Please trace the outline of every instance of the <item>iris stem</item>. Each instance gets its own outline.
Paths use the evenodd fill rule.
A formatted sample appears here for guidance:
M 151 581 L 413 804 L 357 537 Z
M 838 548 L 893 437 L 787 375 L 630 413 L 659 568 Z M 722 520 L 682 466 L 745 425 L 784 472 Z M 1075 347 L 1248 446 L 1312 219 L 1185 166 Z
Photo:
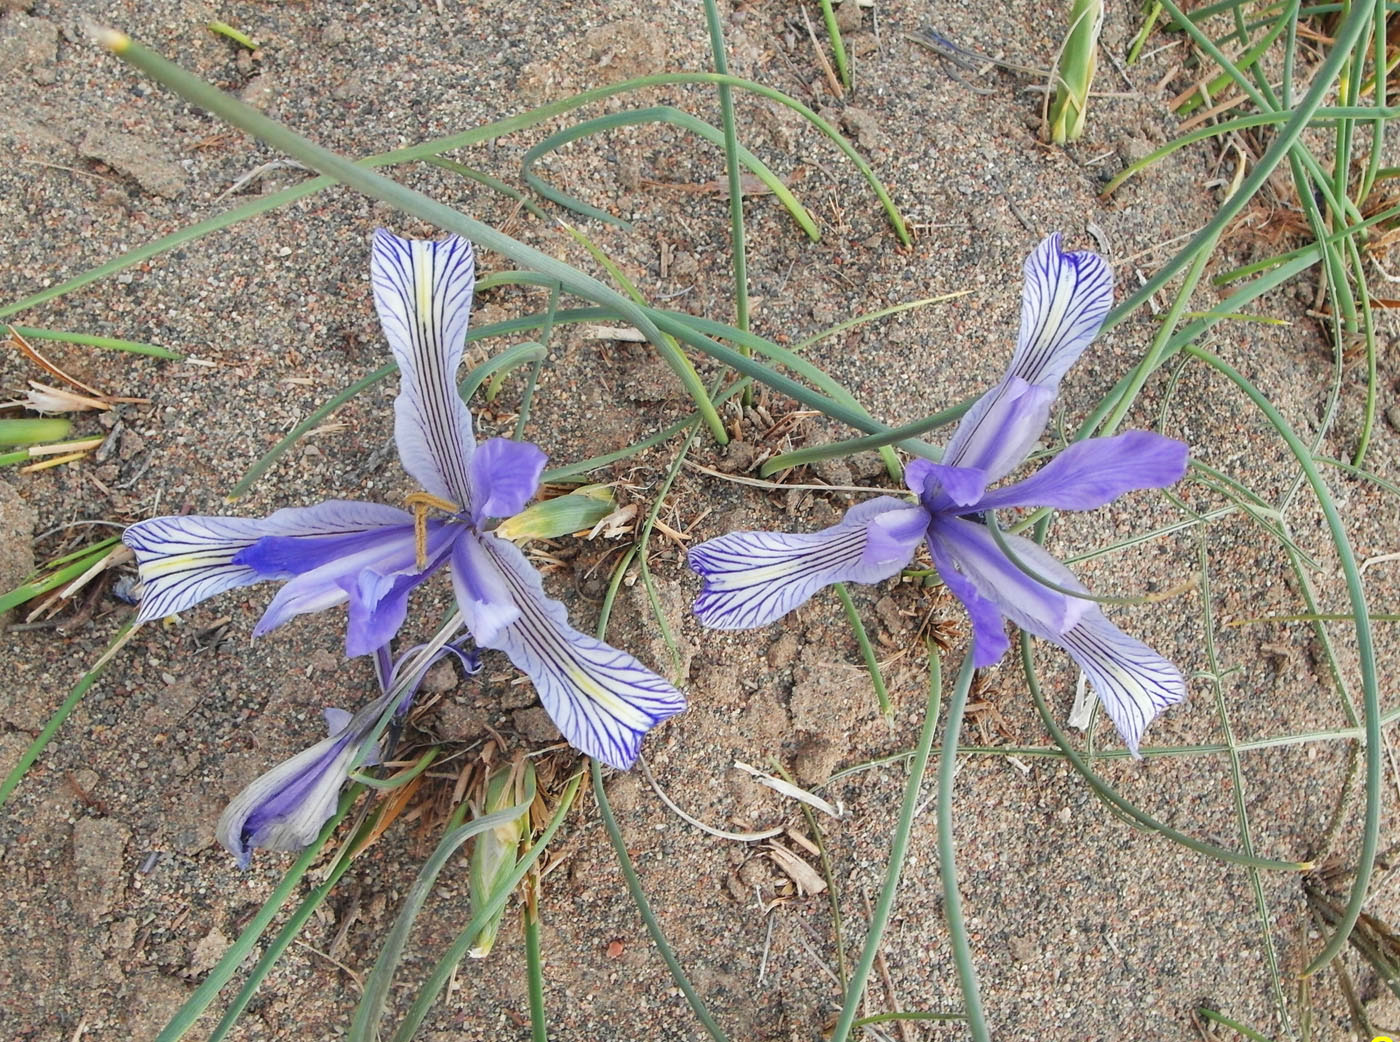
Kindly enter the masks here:
M 861 1004 L 866 982 L 873 968 L 898 890 L 902 868 L 907 852 L 921 787 L 931 749 L 941 702 L 941 659 L 936 649 L 930 644 L 930 680 L 925 719 L 910 767 L 899 817 L 892 837 L 890 856 L 883 887 L 874 911 L 860 959 L 846 988 L 845 998 L 839 1019 L 829 1042 L 847 1042 Z M 958 681 L 962 705 L 971 681 L 971 659 L 969 655 Z M 952 742 L 956 745 L 956 731 Z
M 944 891 L 945 916 L 948 921 L 951 945 L 962 991 L 969 1029 L 975 1042 L 987 1042 L 990 1038 L 981 1005 L 978 981 L 972 958 L 958 887 L 952 819 L 952 801 L 956 767 L 958 740 L 974 672 L 972 654 L 967 654 L 955 685 L 946 723 L 943 748 L 940 757 L 937 797 L 937 821 L 940 868 Z M 931 661 L 939 661 L 935 652 Z

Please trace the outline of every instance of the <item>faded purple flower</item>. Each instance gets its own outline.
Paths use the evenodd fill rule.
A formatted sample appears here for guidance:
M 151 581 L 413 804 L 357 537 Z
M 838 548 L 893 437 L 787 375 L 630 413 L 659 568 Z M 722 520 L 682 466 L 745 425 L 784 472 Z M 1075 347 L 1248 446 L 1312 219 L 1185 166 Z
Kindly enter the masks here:
M 836 582 L 878 583 L 908 566 L 921 540 L 927 543 L 939 576 L 967 608 L 974 631 L 973 663 L 980 668 L 998 661 L 1009 646 L 1004 620 L 1063 647 L 1083 669 L 1128 748 L 1136 754 L 1143 731 L 1156 715 L 1187 695 L 1176 667 L 1111 624 L 1092 600 L 1072 595 L 1087 592 L 1069 570 L 1032 540 L 998 532 L 1012 554 L 1043 582 L 1031 577 L 1004 552 L 987 523 L 986 511 L 1026 506 L 1089 511 L 1133 490 L 1170 486 L 1186 472 L 1188 448 L 1181 442 L 1141 430 L 1074 443 L 1030 478 L 993 490 L 987 488 L 1022 463 L 1043 432 L 1062 377 L 1098 332 L 1112 302 L 1111 274 L 1103 258 L 1089 252 L 1062 252 L 1058 235 L 1051 235 L 1027 258 L 1020 336 L 1007 375 L 967 411 L 938 464 L 918 458 L 907 467 L 906 480 L 918 503 L 883 496 L 853 507 L 838 525 L 813 534 L 734 532 L 693 547 L 687 560 L 704 584 L 693 610 L 707 627 L 739 630 L 768 624 L 802 604 L 818 590 Z
M 347 655 L 358 656 L 387 644 L 405 621 L 410 591 L 447 563 L 467 627 L 479 646 L 503 651 L 533 682 L 541 701 L 567 740 L 584 752 L 622 769 L 633 764 L 647 729 L 685 708 L 682 694 L 631 656 L 569 626 L 563 604 L 544 595 L 541 576 L 517 547 L 492 533 L 486 522 L 520 512 L 536 490 L 547 456 L 535 445 L 494 438 L 476 446 L 470 413 L 457 391 L 455 377 L 463 352 L 474 283 L 472 244 L 455 236 L 440 242 L 400 239 L 380 229 L 374 236 L 371 272 L 376 308 L 403 380 L 395 406 L 395 437 L 403 466 L 424 491 L 410 497 L 411 512 L 385 505 L 333 500 L 314 506 L 279 510 L 264 520 L 186 515 L 157 518 L 128 527 L 123 539 L 136 553 L 144 586 L 141 621 L 168 616 L 225 590 L 265 580 L 285 581 L 253 632 L 260 636 L 298 614 L 348 604 Z
M 235 857 L 240 867 L 246 869 L 255 848 L 294 852 L 309 846 L 335 812 L 339 795 L 354 766 L 373 766 L 381 761 L 380 748 L 364 748 L 391 701 L 395 701 L 392 725 L 395 729 L 406 715 L 429 667 L 447 654 L 455 655 L 469 675 L 480 671 L 479 657 L 447 644 L 424 661 L 419 655 L 424 646 L 413 647 L 393 661 L 387 646 L 376 650 L 376 668 L 382 695 L 353 714 L 331 706 L 323 710 L 330 736 L 256 778 L 229 803 L 216 824 L 216 837 Z M 412 666 L 413 675 L 404 674 Z

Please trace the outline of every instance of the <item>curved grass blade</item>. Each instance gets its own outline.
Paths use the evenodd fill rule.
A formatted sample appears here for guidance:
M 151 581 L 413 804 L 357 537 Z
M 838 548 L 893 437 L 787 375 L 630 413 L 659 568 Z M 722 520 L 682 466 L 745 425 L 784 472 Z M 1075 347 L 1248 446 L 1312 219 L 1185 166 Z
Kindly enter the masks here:
M 651 939 L 695 1015 L 714 1042 L 727 1042 L 727 1037 L 711 1015 L 681 967 L 660 926 L 642 888 L 619 828 L 607 800 L 600 767 L 598 761 L 590 760 L 593 793 L 629 892 L 642 918 Z
M 952 822 L 952 799 L 955 776 L 958 739 L 974 672 L 971 654 L 965 658 L 955 686 L 946 724 L 943 749 L 940 755 L 937 801 L 940 873 L 943 882 L 945 911 L 969 1029 L 975 1042 L 989 1042 L 989 1035 L 981 1005 L 979 987 L 962 910 L 957 879 Z
M 580 297 L 613 307 L 660 347 L 662 336 L 646 311 L 592 277 L 485 224 L 315 144 L 119 32 L 103 30 L 99 39 L 108 50 L 191 102 L 346 185 L 474 242 L 478 247 L 493 250 L 540 274 Z M 728 439 L 727 431 L 701 388 L 688 386 L 716 441 L 723 445 Z M 685 381 L 685 372 L 676 373 Z
M 514 823 L 528 810 L 535 797 L 535 782 L 532 774 L 525 778 L 523 798 L 516 804 L 468 823 L 455 825 L 443 835 L 433 852 L 424 863 L 406 895 L 394 924 L 381 943 L 380 953 L 368 978 L 347 1035 L 349 1040 L 372 1040 L 378 1036 L 378 1028 L 391 986 L 411 930 L 439 875 L 450 859 L 467 840 L 492 829 Z M 491 920 L 482 909 L 477 911 L 472 924 L 480 923 L 476 929 L 469 928 L 469 942 L 474 942 L 481 927 Z M 454 813 L 454 821 L 459 821 L 466 808 L 464 803 Z M 502 895 L 507 898 L 514 885 Z
M 323 883 L 314 889 L 300 904 L 270 943 L 250 973 L 248 979 L 230 1004 L 207 1042 L 220 1042 L 234 1026 L 268 975 L 293 942 L 306 922 L 326 900 L 344 874 L 354 862 L 360 849 L 360 840 L 375 831 L 378 825 L 374 818 L 368 818 L 345 845 Z
M 578 773 L 566 785 L 554 814 L 533 846 L 521 859 L 516 869 L 459 935 L 438 963 L 393 1037 L 393 1042 L 410 1042 L 440 992 L 465 955 L 480 928 L 503 906 L 546 848 L 572 805 L 583 776 Z M 360 1042 L 353 1034 L 348 1037 L 348 1042 Z
M 829 1042 L 847 1042 L 863 1001 L 866 982 L 873 968 L 894 903 L 919 801 L 919 795 L 936 728 L 942 692 L 941 659 L 936 649 L 930 647 L 930 678 L 926 714 L 910 767 L 898 820 L 893 831 L 889 860 L 884 883 L 872 916 L 860 958 L 846 987 L 842 1010 Z M 954 691 L 954 704 L 960 716 L 973 675 L 972 659 L 968 655 Z M 974 976 L 968 1009 L 975 1042 L 985 1042 L 985 1027 L 980 1034 L 976 1026 L 981 1018 Z M 955 913 L 944 897 L 951 931 L 963 930 L 960 913 Z M 944 843 L 940 833 L 940 863 L 951 863 L 952 847 Z M 950 716 L 949 731 L 955 749 L 957 732 Z
M 747 263 L 740 154 L 731 87 L 723 84 L 717 88 L 721 117 L 731 220 L 731 245 L 737 327 L 747 331 L 750 327 Z M 704 6 L 715 72 L 728 74 L 723 28 L 716 0 L 705 0 Z M 746 389 L 743 401 L 745 408 L 751 404 L 751 392 Z
M 845 583 L 837 582 L 834 586 L 859 647 L 884 718 L 888 722 L 893 720 L 894 712 L 877 658 L 862 620 L 848 591 Z
M 650 123 L 668 123 L 689 131 L 716 145 L 725 146 L 725 135 L 709 124 L 688 113 L 670 106 L 656 106 L 627 112 L 615 113 L 582 122 L 555 133 L 529 150 L 522 161 L 521 176 L 538 194 L 567 209 L 618 227 L 631 228 L 630 223 L 580 200 L 548 184 L 533 169 L 541 157 L 579 139 L 630 125 Z M 777 175 L 746 148 L 736 145 L 736 159 L 760 180 L 785 207 L 812 241 L 820 241 L 820 230 L 807 211 Z
M 1031 696 L 1051 738 L 1064 756 L 1101 798 L 1147 831 L 1160 833 L 1166 838 L 1212 858 L 1239 865 L 1278 871 L 1301 872 L 1311 870 L 1311 862 L 1291 862 L 1260 858 L 1196 839 L 1176 830 L 1134 806 L 1097 775 L 1073 747 L 1064 733 L 1057 725 L 1040 689 L 1032 661 L 1030 637 L 1021 633 L 1021 646 L 1023 669 Z
M 1356 634 L 1356 654 L 1361 675 L 1364 710 L 1366 807 L 1363 821 L 1362 842 L 1351 893 L 1340 924 L 1323 949 L 1302 972 L 1308 977 L 1326 965 L 1344 946 L 1361 913 L 1366 898 L 1378 848 L 1381 810 L 1381 743 L 1379 699 L 1374 649 L 1364 589 L 1348 536 L 1330 494 L 1309 451 L 1275 407 L 1252 383 L 1221 359 L 1204 349 L 1190 344 L 1184 349 L 1222 374 L 1243 391 L 1286 442 L 1304 472 L 1323 513 L 1346 581 Z
M 100 676 L 117 652 L 135 632 L 135 619 L 129 621 L 119 630 L 98 662 L 81 678 L 28 747 L 0 785 L 0 807 L 2 807 L 69 716 Z
M 1221 206 L 1215 214 L 1181 251 L 1112 310 L 1106 318 L 1103 328 L 1107 330 L 1134 312 L 1154 295 L 1208 243 L 1212 242 L 1258 192 L 1280 162 L 1292 151 L 1334 85 L 1337 76 L 1356 41 L 1367 27 L 1370 11 L 1363 5 L 1357 5 L 1338 28 L 1333 46 L 1314 74 L 1309 89 L 1293 110 L 1291 116 L 1241 185 Z M 1204 48 L 1209 42 L 1171 0 L 1161 0 L 1163 8 Z M 1217 60 L 1227 61 L 1222 54 Z
M 836 128 L 808 107 L 776 89 L 738 77 L 711 73 L 681 73 L 644 76 L 593 89 L 468 131 L 360 159 L 356 163 L 371 168 L 435 158 L 445 152 L 493 140 L 612 96 L 656 86 L 687 84 L 729 85 L 768 98 L 794 110 L 831 140 L 859 170 L 883 206 L 889 221 L 904 246 L 912 243 L 903 219 L 880 178 Z M 337 180 L 323 174 L 296 186 L 274 192 L 129 251 L 72 278 L 0 308 L 0 318 L 32 308 L 187 243 L 251 218 L 280 208 L 333 186 Z

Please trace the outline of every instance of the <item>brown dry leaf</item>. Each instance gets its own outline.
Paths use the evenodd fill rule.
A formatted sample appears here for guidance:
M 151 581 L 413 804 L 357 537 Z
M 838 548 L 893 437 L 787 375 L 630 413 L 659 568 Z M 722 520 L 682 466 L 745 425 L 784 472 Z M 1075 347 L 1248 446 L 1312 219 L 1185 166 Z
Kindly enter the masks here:
M 823 893 L 828 885 L 819 872 L 787 847 L 777 843 L 771 843 L 767 849 L 768 855 L 779 868 L 792 879 L 801 893 L 808 896 Z

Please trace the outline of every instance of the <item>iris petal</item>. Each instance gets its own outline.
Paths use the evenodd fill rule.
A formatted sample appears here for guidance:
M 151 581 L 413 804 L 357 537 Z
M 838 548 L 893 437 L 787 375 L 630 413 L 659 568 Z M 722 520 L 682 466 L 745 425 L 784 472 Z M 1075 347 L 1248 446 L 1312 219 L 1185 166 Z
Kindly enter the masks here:
M 452 578 L 458 604 L 470 632 L 479 646 L 494 647 L 501 630 L 519 619 L 520 611 L 499 567 L 476 534 L 468 534 L 457 541 L 452 550 Z
M 470 461 L 475 448 L 471 414 L 458 393 L 455 378 L 463 354 L 474 285 L 474 255 L 470 242 L 455 236 L 442 241 L 404 240 L 380 228 L 374 233 L 371 266 L 371 277 L 377 312 L 401 374 L 401 389 L 395 404 L 397 448 L 404 468 L 427 492 L 471 510 Z
M 1048 639 L 1056 640 L 1082 618 L 1093 602 L 1054 591 L 1021 571 L 1003 552 L 984 525 L 958 518 L 940 517 L 929 527 L 929 543 L 939 555 L 971 582 L 980 595 L 995 604 L 1001 613 L 1021 628 Z M 1002 537 L 1020 560 L 1044 578 L 1060 586 L 1080 591 L 1085 589 L 1067 568 L 1032 541 L 1007 533 Z M 941 565 L 940 574 L 947 578 Z
M 1063 252 L 1058 232 L 1045 238 L 1025 262 L 1020 335 L 1007 376 L 1019 376 L 1030 384 L 1057 387 L 1064 375 L 1098 333 L 1111 306 L 1113 297 L 1111 268 L 1103 258 L 1091 252 Z
M 492 535 L 481 536 L 482 549 L 494 560 L 520 614 L 516 621 L 498 631 L 489 642 L 477 635 L 478 644 L 503 651 L 519 669 L 530 677 L 544 707 L 567 740 L 579 750 L 621 770 L 633 765 L 646 731 L 685 708 L 685 700 L 679 691 L 630 655 L 570 627 L 563 604 L 545 595 L 540 575 L 515 545 Z
M 960 422 L 944 453 L 944 464 L 962 469 L 977 469 L 983 472 L 988 483 L 1007 475 L 1026 458 L 1045 428 L 1057 391 L 1054 387 L 1032 385 L 1013 374 L 979 399 Z
M 837 582 L 875 583 L 891 577 L 911 561 L 928 519 L 923 509 L 890 497 L 882 497 L 854 506 L 837 525 L 816 533 L 796 534 L 754 531 L 733 532 L 701 544 L 688 551 L 688 565 L 704 579 L 702 590 L 693 607 L 703 625 L 723 629 L 747 629 L 765 625 L 797 608 L 820 589 Z
M 281 509 L 265 519 L 228 518 L 196 515 L 159 517 L 128 526 L 122 539 L 136 554 L 144 592 L 138 619 L 147 621 L 177 613 L 223 591 L 272 578 L 286 577 L 239 561 L 240 555 L 263 539 L 315 540 L 371 535 L 382 528 L 412 523 L 412 515 L 388 506 L 333 500 L 312 507 Z
M 1180 479 L 1187 469 L 1189 450 L 1184 443 L 1151 432 L 1130 431 L 1111 437 L 1090 439 L 1072 444 L 1036 473 L 1023 481 L 988 494 L 978 504 L 979 509 L 998 509 L 1006 507 L 1052 507 L 1058 509 L 1089 510 L 1104 505 L 1132 490 L 1167 487 Z
M 300 850 L 312 843 L 335 811 L 339 795 L 362 739 L 369 733 L 384 705 L 381 698 L 352 717 L 340 710 L 326 710 L 326 721 L 332 735 L 259 776 L 233 799 L 220 816 L 216 826 L 216 837 L 235 857 L 240 867 L 247 869 L 254 848 L 288 851 Z
M 547 458 L 546 454 L 535 444 L 493 437 L 478 448 L 471 461 L 474 512 L 473 520 L 479 523 L 482 519 L 510 517 L 521 511 L 536 492 Z
M 1187 694 L 1185 682 L 1175 667 L 1142 642 L 1125 634 L 1115 626 L 1095 607 L 1091 607 L 1075 627 L 1055 639 L 1079 664 L 1130 752 L 1136 757 L 1143 732 L 1155 717 L 1170 706 L 1184 700 Z
M 379 539 L 353 553 L 332 559 L 314 569 L 295 576 L 278 591 L 254 629 L 253 636 L 262 636 L 297 615 L 320 611 L 350 601 L 352 615 L 347 630 L 347 655 L 352 657 L 373 651 L 392 637 L 405 618 L 407 594 L 445 562 L 452 542 L 466 531 L 460 524 L 430 523 L 427 534 L 427 567 L 418 568 L 416 539 L 412 526 L 382 529 Z
M 954 594 L 967 610 L 973 629 L 973 658 L 975 668 L 985 668 L 998 662 L 1009 646 L 1004 619 L 996 604 L 982 596 L 973 582 L 958 571 L 940 541 L 929 539 L 930 552 L 939 575 L 950 592 Z

